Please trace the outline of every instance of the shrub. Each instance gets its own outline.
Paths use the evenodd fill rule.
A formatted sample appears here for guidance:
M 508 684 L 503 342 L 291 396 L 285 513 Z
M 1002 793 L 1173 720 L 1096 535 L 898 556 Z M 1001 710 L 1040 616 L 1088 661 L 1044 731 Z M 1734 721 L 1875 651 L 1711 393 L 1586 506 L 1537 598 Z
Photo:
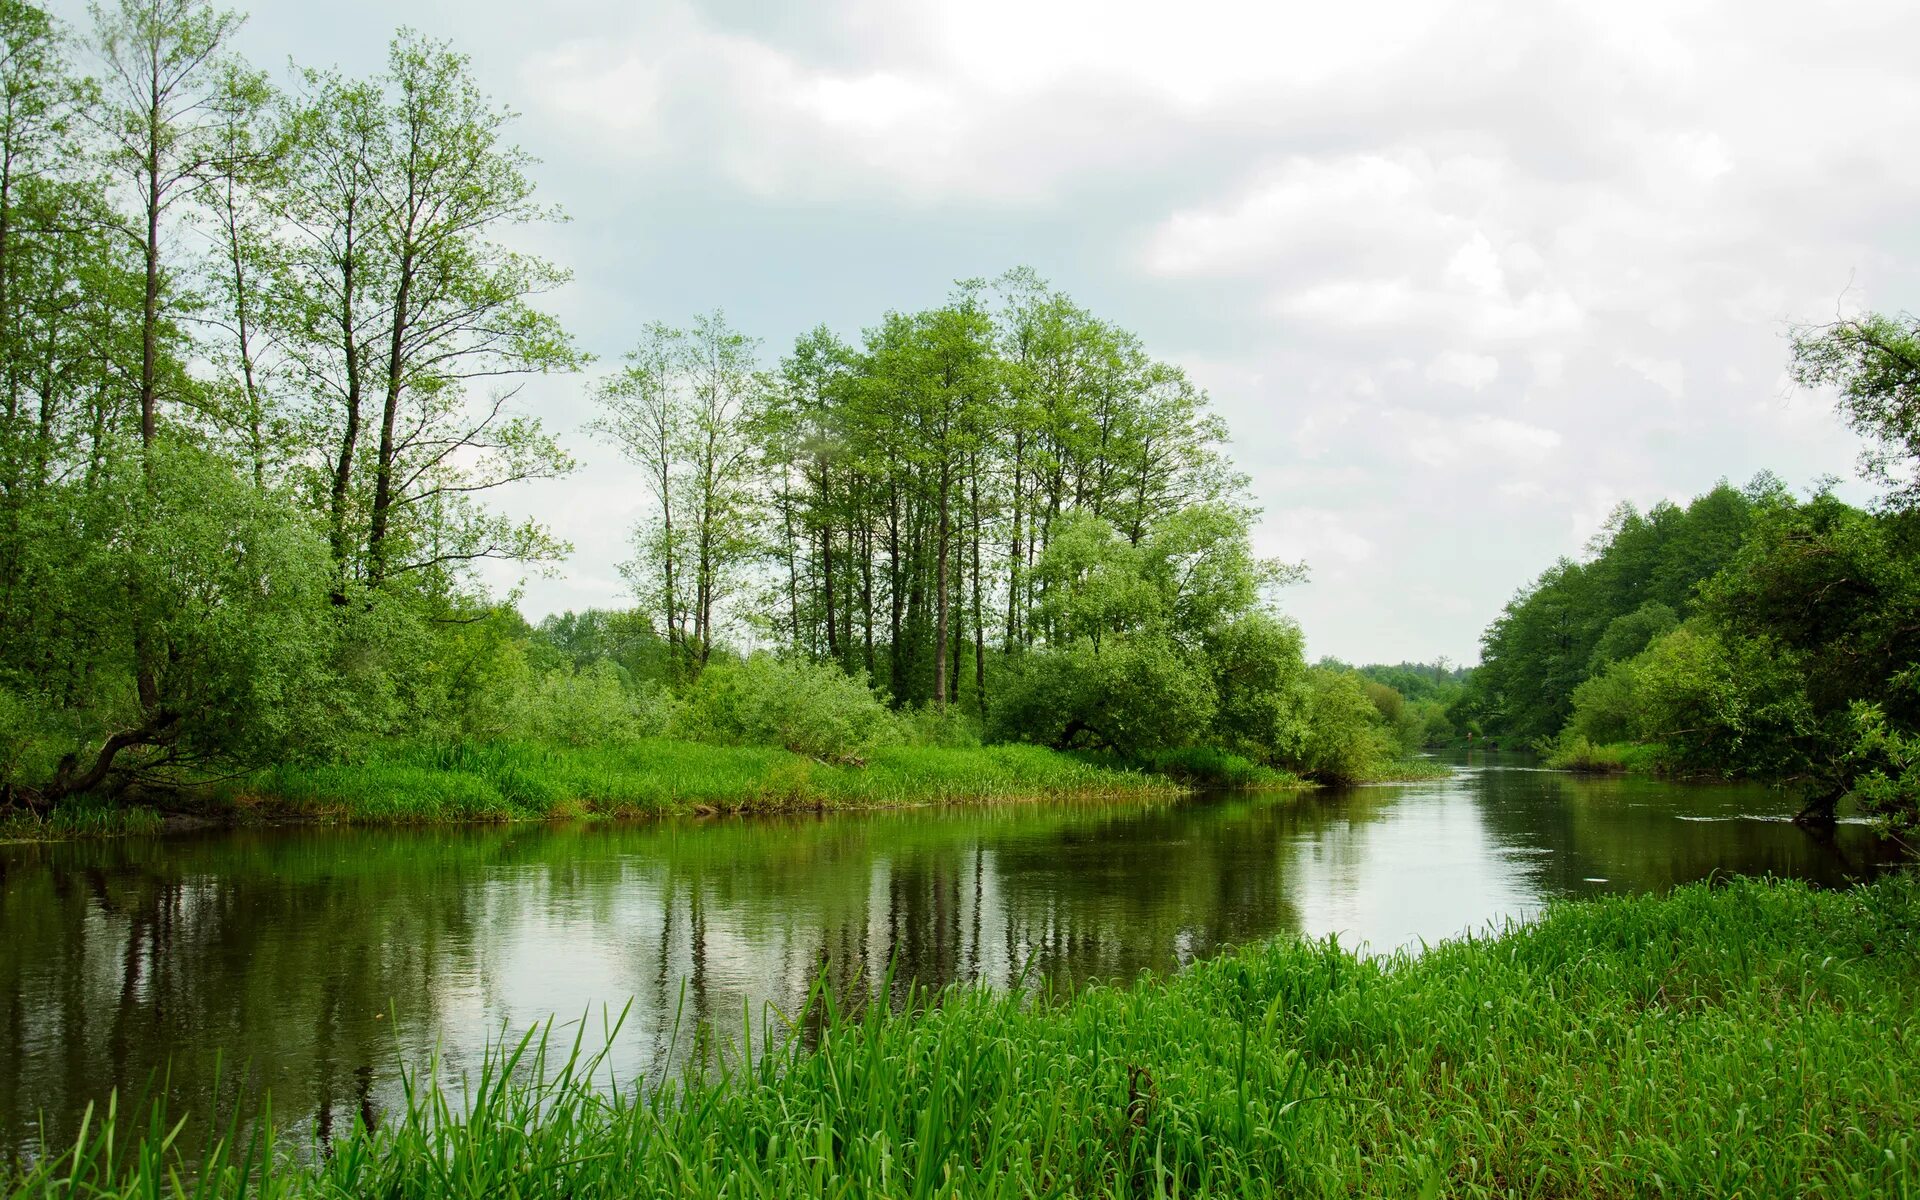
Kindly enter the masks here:
M 980 719 L 970 710 L 954 702 L 948 705 L 944 712 L 929 704 L 901 709 L 895 715 L 905 742 L 910 745 L 949 748 L 969 748 L 981 745 L 983 731 Z
M 575 745 L 622 744 L 663 733 L 671 718 L 671 698 L 664 688 L 652 682 L 632 688 L 625 683 L 621 669 L 603 658 L 577 670 L 567 665 L 541 673 L 529 684 L 516 722 L 525 736 Z
M 670 725 L 675 736 L 717 744 L 778 746 L 799 754 L 830 761 L 849 761 L 902 739 L 899 723 L 862 676 L 850 676 L 831 665 L 758 653 L 741 662 L 710 665 L 688 690 Z
M 1111 750 L 1136 762 L 1170 747 L 1189 745 L 1210 735 L 1217 705 L 1210 682 L 1174 644 L 1160 638 L 1144 637 L 1108 637 L 1097 654 L 1089 642 L 1036 655 L 1025 663 L 994 710 L 991 730 L 997 740 L 1026 741 L 1062 748 L 1076 745 Z
M 1367 779 L 1388 754 L 1388 736 L 1380 722 L 1379 713 L 1357 673 L 1324 667 L 1313 667 L 1307 674 L 1309 701 L 1305 707 L 1306 725 L 1303 741 L 1290 764 L 1308 776 L 1328 782 L 1351 782 Z
M 1260 614 L 1216 626 L 1207 639 L 1208 664 L 1217 699 L 1214 736 L 1225 748 L 1268 762 L 1297 753 L 1306 735 L 1307 673 L 1300 630 L 1291 622 Z

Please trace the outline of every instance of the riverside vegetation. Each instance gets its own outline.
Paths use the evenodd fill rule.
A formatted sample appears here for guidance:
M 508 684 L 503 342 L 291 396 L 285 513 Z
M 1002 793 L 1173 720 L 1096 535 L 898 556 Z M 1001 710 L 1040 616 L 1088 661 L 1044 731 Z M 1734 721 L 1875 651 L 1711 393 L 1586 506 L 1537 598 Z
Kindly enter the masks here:
M 893 1012 L 885 1004 L 845 1007 L 820 991 L 792 1031 L 771 1016 L 743 1024 L 717 1062 L 663 1088 L 613 1078 L 548 1027 L 501 1051 L 463 1084 L 426 1072 L 412 1080 L 403 1109 L 374 1130 L 358 1125 L 319 1154 L 289 1157 L 264 1126 L 239 1119 L 193 1146 L 171 1138 L 173 1114 L 100 1109 L 76 1139 L 15 1182 L 20 1196 L 383 1196 L 1192 1195 L 1806 1195 L 1880 1197 L 1920 1188 L 1920 1154 L 1910 1116 L 1920 1098 L 1920 1068 L 1909 1053 L 1920 968 L 1920 889 L 1909 874 L 1843 893 L 1754 880 L 1554 908 L 1539 922 L 1385 959 L 1361 959 L 1331 942 L 1281 940 L 1204 962 L 1175 977 L 1052 998 L 958 989 Z
M 1561 762 L 1775 779 L 1803 786 L 1814 818 L 1851 801 L 1900 831 L 1920 806 L 1915 464 L 1920 462 L 1920 332 L 1910 318 L 1870 317 L 1800 334 L 1799 378 L 1836 387 L 1891 491 L 1872 512 L 1770 480 L 1616 519 L 1590 561 L 1557 565 L 1489 629 L 1481 668 L 1312 665 L 1276 594 L 1304 570 L 1253 552 L 1254 511 L 1206 396 L 1178 369 L 1023 268 L 959 284 L 933 307 L 881 314 L 854 339 L 818 327 L 775 357 L 717 313 L 648 328 L 595 387 L 593 434 L 631 462 L 646 506 L 626 569 L 633 608 L 526 619 L 480 579 L 489 561 L 545 570 L 568 552 L 561 533 L 503 511 L 501 490 L 575 467 L 534 402 L 580 377 L 591 357 L 543 305 L 565 268 L 507 247 L 553 219 L 511 125 L 451 46 L 404 30 L 373 77 L 302 68 L 274 80 L 232 52 L 240 17 L 198 0 L 110 0 L 76 33 L 23 0 L 0 3 L 0 824 L 28 838 L 153 830 L 161 810 L 405 822 L 820 807 L 1169 790 L 1178 779 L 1276 785 L 1378 778 L 1419 746 L 1463 737 L 1549 745 Z M 770 1018 L 701 1071 L 654 1090 L 538 1043 L 507 1050 L 474 1082 L 420 1076 L 400 1121 L 350 1130 L 315 1158 L 273 1147 L 270 1113 L 236 1109 L 226 1138 L 188 1147 L 168 1113 L 101 1108 L 78 1135 L 8 1169 L 23 1194 L 1220 1194 L 1268 1187 L 1350 1194 L 1896 1193 L 1913 1190 L 1915 883 L 1902 877 L 1840 894 L 1756 881 L 1554 910 L 1538 924 L 1383 960 L 1290 940 L 1244 949 L 1172 977 L 1054 997 L 951 991 L 894 1010 L 821 995 L 792 1029 Z
M 114 0 L 77 36 L 32 3 L 0 8 L 0 723 L 0 820 L 27 836 L 150 825 L 141 806 L 405 819 L 679 809 L 716 803 L 857 803 L 1141 786 L 1133 773 L 1159 765 L 1237 781 L 1348 780 L 1380 773 L 1416 742 L 1357 674 L 1304 662 L 1300 631 L 1274 608 L 1274 591 L 1301 570 L 1254 555 L 1245 481 L 1222 455 L 1225 428 L 1184 373 L 1024 269 L 961 283 L 935 308 L 884 314 L 854 342 L 815 328 L 775 362 L 719 313 L 641 330 L 622 364 L 599 381 L 593 432 L 631 460 L 647 509 L 626 570 L 637 607 L 526 621 L 476 573 L 489 560 L 547 569 L 568 551 L 560 533 L 498 509 L 499 489 L 570 473 L 575 461 L 522 400 L 576 379 L 591 357 L 540 303 L 567 271 L 505 244 L 558 215 L 537 197 L 531 158 L 511 143 L 512 123 L 450 46 L 404 30 L 372 78 L 301 68 L 277 83 L 232 53 L 239 17 L 198 0 Z

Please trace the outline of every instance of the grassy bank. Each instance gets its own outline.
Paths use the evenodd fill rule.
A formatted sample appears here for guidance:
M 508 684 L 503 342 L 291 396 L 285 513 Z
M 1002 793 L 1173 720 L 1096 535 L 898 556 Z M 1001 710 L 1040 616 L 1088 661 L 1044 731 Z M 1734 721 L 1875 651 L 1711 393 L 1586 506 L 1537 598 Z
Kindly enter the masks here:
M 408 1108 L 303 1166 L 259 1144 L 227 1143 L 210 1160 L 164 1140 L 165 1117 L 102 1123 L 18 1185 L 21 1195 L 164 1195 L 197 1168 L 199 1194 L 272 1196 L 865 1196 L 1128 1195 L 1633 1196 L 1912 1195 L 1920 1185 L 1920 1057 L 1920 886 L 1907 876 L 1846 893 L 1756 881 L 1679 889 L 1672 896 L 1567 904 L 1532 926 L 1390 959 L 1361 960 L 1334 945 L 1284 940 L 1199 965 L 1168 981 L 1094 988 L 1056 1003 L 958 990 L 914 1015 L 852 1014 L 823 1005 L 787 1049 L 734 1051 L 723 1077 L 646 1094 L 637 1084 L 608 1092 L 590 1062 L 542 1060 L 530 1045 L 510 1073 L 494 1067 L 450 1093 L 418 1085 Z
M 661 738 L 621 744 L 584 747 L 526 741 L 391 745 L 351 762 L 283 766 L 172 798 L 167 806 L 173 817 L 220 824 L 300 818 L 366 824 L 407 824 L 873 808 L 971 801 L 1013 801 L 1175 793 L 1190 785 L 1290 789 L 1312 786 L 1297 776 L 1211 749 L 1172 752 L 1143 765 L 1025 745 L 952 747 L 897 746 L 878 749 L 860 763 L 826 763 L 778 748 L 727 746 Z M 157 832 L 165 823 L 155 808 L 79 798 L 42 815 L 20 812 L 0 817 L 0 839 L 44 840 Z
M 583 747 L 506 742 L 394 747 L 360 762 L 332 766 L 280 768 L 263 774 L 235 801 L 243 806 L 358 822 L 396 823 L 582 816 L 646 816 L 709 812 L 768 812 L 941 803 L 962 800 L 1019 800 L 1174 790 L 1166 779 L 1028 746 L 945 748 L 908 745 L 877 750 L 862 764 L 828 764 L 777 748 L 721 746 L 651 738 L 630 745 Z

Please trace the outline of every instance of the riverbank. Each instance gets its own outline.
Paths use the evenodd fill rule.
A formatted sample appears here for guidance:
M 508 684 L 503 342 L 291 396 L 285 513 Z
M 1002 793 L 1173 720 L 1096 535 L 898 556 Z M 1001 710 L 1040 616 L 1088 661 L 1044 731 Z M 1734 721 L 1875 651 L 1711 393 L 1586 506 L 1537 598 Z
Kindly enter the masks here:
M 1082 798 L 1099 795 L 1173 795 L 1198 785 L 1287 790 L 1313 786 L 1294 776 L 1214 751 L 1179 752 L 1142 767 L 1024 745 L 953 747 L 901 746 L 879 749 L 861 762 L 826 763 L 778 748 L 721 746 L 666 739 L 650 739 L 627 744 L 583 747 L 526 742 L 391 745 L 351 763 L 275 767 L 241 780 L 181 792 L 161 810 L 145 805 L 116 806 L 80 798 L 42 816 L 19 814 L 0 820 L 0 840 L 42 840 L 161 832 L 165 828 L 299 821 L 387 825 L 868 809 L 963 802 L 1008 802 Z
M 171 1171 L 197 1170 L 204 1196 L 238 1196 L 246 1172 L 259 1196 L 1129 1195 L 1295 1193 L 1357 1195 L 1903 1195 L 1920 1186 L 1920 1059 L 1920 886 L 1906 874 L 1842 893 L 1756 880 L 1684 887 L 1667 896 L 1571 903 L 1496 937 L 1442 944 L 1420 955 L 1364 960 L 1333 944 L 1283 939 L 1200 964 L 1168 980 L 1089 989 L 1055 1004 L 961 989 L 908 1016 L 816 1006 L 786 1049 L 734 1049 L 718 1081 L 686 1083 L 648 1100 L 632 1089 L 609 1093 L 594 1065 L 549 1049 L 539 1085 L 529 1081 L 539 1048 L 522 1045 L 513 1077 L 494 1067 L 444 1094 L 422 1085 L 406 1110 L 333 1142 L 331 1155 L 301 1164 L 264 1146 L 227 1145 L 211 1158 L 163 1140 L 171 1119 L 120 1113 L 15 1185 L 24 1196 L 166 1194 Z

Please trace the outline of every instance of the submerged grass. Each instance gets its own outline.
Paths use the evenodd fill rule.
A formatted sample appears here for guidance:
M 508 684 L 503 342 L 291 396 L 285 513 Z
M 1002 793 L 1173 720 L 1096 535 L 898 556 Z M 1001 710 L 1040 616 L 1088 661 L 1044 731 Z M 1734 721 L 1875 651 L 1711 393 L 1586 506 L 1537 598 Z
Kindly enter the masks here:
M 0 813 L 0 841 L 44 841 L 140 835 L 159 832 L 164 820 L 157 811 L 147 807 L 120 805 L 91 796 L 76 796 L 56 805 L 44 814 L 21 808 Z
M 895 747 L 877 751 L 863 764 L 828 764 L 777 748 L 719 746 L 655 738 L 627 745 L 574 747 L 518 742 L 395 746 L 356 764 L 277 767 L 256 779 L 242 802 L 275 810 L 368 823 L 400 823 L 595 815 L 629 816 L 705 812 L 767 812 L 934 803 L 967 799 L 1011 800 L 1172 791 L 1171 781 L 1031 746 Z
M 195 1155 L 170 1142 L 164 1114 L 131 1123 L 113 1112 L 15 1183 L 18 1196 L 394 1197 L 851 1196 L 1900 1196 L 1920 1191 L 1920 1055 L 1920 888 L 1910 874 L 1844 893 L 1764 880 L 1684 887 L 1667 897 L 1567 903 L 1530 926 L 1383 959 L 1360 959 L 1332 942 L 1278 941 L 1198 965 L 1169 980 L 1091 989 L 1057 1000 L 956 989 L 902 1016 L 875 1005 L 853 1013 L 820 996 L 782 1048 L 738 1044 L 718 1077 L 689 1077 L 664 1088 L 609 1085 L 604 1062 L 525 1041 L 466 1082 L 414 1079 L 399 1113 L 335 1141 L 327 1154 L 292 1158 L 238 1132 Z

